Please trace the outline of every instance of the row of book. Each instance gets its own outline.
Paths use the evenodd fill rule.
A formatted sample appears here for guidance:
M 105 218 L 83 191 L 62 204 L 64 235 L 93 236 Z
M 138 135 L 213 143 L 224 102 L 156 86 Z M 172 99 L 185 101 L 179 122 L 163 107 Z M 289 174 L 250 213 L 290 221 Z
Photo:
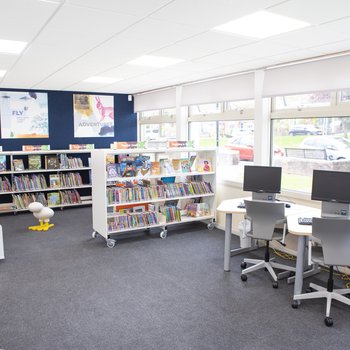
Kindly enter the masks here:
M 39 202 L 46 206 L 53 206 L 62 205 L 77 204 L 81 203 L 81 199 L 79 193 L 75 190 L 67 190 L 63 191 L 53 192 L 47 193 L 46 197 L 44 193 L 32 193 L 16 194 L 12 195 L 13 202 L 17 209 L 27 209 L 29 204 L 33 202 Z
M 31 174 L 33 175 L 28 175 L 14 176 L 13 179 L 13 190 L 16 191 L 22 191 L 42 189 L 47 189 L 47 185 L 45 177 L 43 174 L 35 175 L 37 174 Z
M 130 213 L 124 214 L 112 217 L 107 220 L 108 227 L 108 231 L 114 231 L 137 228 L 141 227 L 145 227 L 158 224 L 159 222 L 158 218 L 156 213 L 151 211 L 152 212 Z
M 50 188 L 69 187 L 76 187 L 81 186 L 83 185 L 83 181 L 81 176 L 80 173 L 76 173 L 68 172 L 70 173 L 54 174 L 50 175 Z
M 160 209 L 165 218 L 165 222 L 167 223 L 176 221 L 179 222 L 181 221 L 181 214 L 179 208 L 176 206 L 165 206 Z
M 1 178 L 0 176 L 0 192 L 10 192 L 12 191 L 12 187 L 10 182 L 8 178 L 6 176 L 2 176 Z
M 106 192 L 108 204 L 115 204 L 160 199 L 164 199 L 194 195 L 208 194 L 213 193 L 213 191 L 210 183 L 202 181 L 200 182 L 169 183 L 161 185 L 154 185 L 146 187 L 138 185 L 131 187 L 108 187 Z
M 60 168 L 63 169 L 67 169 L 80 168 L 84 167 L 84 165 L 82 159 L 77 157 L 69 157 L 65 154 L 60 154 L 59 156 Z

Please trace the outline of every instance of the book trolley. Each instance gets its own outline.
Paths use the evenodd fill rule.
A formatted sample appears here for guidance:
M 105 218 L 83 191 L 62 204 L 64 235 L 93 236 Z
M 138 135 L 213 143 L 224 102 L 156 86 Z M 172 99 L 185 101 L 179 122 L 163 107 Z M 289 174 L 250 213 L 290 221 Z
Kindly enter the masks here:
M 9 212 L 13 212 L 26 211 L 29 204 L 35 201 L 40 202 L 44 205 L 54 208 L 63 208 L 68 206 L 91 205 L 91 187 L 89 159 L 91 150 L 51 150 L 29 151 L 8 151 L 0 152 L 0 212 L 4 213 Z
M 113 248 L 116 243 L 116 236 L 134 231 L 160 228 L 160 237 L 164 239 L 167 235 L 167 230 L 170 225 L 196 221 L 202 221 L 207 223 L 207 227 L 211 230 L 215 227 L 216 149 L 170 148 L 166 149 L 97 149 L 91 151 L 93 228 L 92 237 L 95 238 L 99 235 L 104 238 L 108 247 Z M 141 159 L 148 163 L 148 171 L 146 166 L 134 169 L 131 163 L 123 167 L 123 159 Z

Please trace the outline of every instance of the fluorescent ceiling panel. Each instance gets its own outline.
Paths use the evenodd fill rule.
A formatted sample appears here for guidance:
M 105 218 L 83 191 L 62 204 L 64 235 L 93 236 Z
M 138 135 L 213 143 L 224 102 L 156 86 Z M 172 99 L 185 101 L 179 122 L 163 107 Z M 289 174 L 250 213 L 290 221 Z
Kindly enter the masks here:
M 143 66 L 154 67 L 161 68 L 173 65 L 184 61 L 183 59 L 164 57 L 160 56 L 144 55 L 145 56 L 141 56 L 138 58 L 128 62 L 128 64 L 138 65 Z
M 213 30 L 226 32 L 256 38 L 264 38 L 309 26 L 309 23 L 269 12 L 265 11 L 259 11 L 252 14 L 239 18 L 238 19 L 213 28 Z
M 17 54 L 21 53 L 26 46 L 27 44 L 27 42 L 19 41 L 8 40 L 4 40 L 0 39 L 0 53 L 13 54 Z
M 97 76 L 93 76 L 88 78 L 84 80 L 83 81 L 83 82 L 88 83 L 92 83 L 107 84 L 111 84 L 121 80 L 123 80 L 119 78 L 107 77 Z

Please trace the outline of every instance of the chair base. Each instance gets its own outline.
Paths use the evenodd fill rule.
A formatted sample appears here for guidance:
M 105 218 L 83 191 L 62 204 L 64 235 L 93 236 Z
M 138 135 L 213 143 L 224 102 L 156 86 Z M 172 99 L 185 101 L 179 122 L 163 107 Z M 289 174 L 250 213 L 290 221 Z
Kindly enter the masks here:
M 350 299 L 344 296 L 345 294 L 349 294 L 350 290 L 348 289 L 335 289 L 332 291 L 327 291 L 327 289 L 313 283 L 310 283 L 309 287 L 315 290 L 315 292 L 308 293 L 296 295 L 294 295 L 293 299 L 296 300 L 312 299 L 319 298 L 326 298 L 327 301 L 326 306 L 326 318 L 330 317 L 330 311 L 332 299 L 336 300 L 350 306 Z
M 274 258 L 273 258 L 268 261 L 263 260 L 259 259 L 255 259 L 245 258 L 243 261 L 246 263 L 254 264 L 251 266 L 241 271 L 241 275 L 245 274 L 258 270 L 265 268 L 267 269 L 267 270 L 270 274 L 275 282 L 277 282 L 278 278 L 274 270 L 274 268 L 283 270 L 288 271 L 294 272 L 296 271 L 295 267 L 293 267 L 286 265 L 281 264 L 274 262 Z

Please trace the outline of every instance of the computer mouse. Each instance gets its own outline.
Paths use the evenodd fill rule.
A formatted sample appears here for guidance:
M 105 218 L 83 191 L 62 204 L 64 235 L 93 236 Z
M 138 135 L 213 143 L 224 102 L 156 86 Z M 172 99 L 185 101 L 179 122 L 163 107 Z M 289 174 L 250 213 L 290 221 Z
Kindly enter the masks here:
M 286 208 L 290 208 L 292 206 L 288 203 L 286 203 L 285 206 Z

